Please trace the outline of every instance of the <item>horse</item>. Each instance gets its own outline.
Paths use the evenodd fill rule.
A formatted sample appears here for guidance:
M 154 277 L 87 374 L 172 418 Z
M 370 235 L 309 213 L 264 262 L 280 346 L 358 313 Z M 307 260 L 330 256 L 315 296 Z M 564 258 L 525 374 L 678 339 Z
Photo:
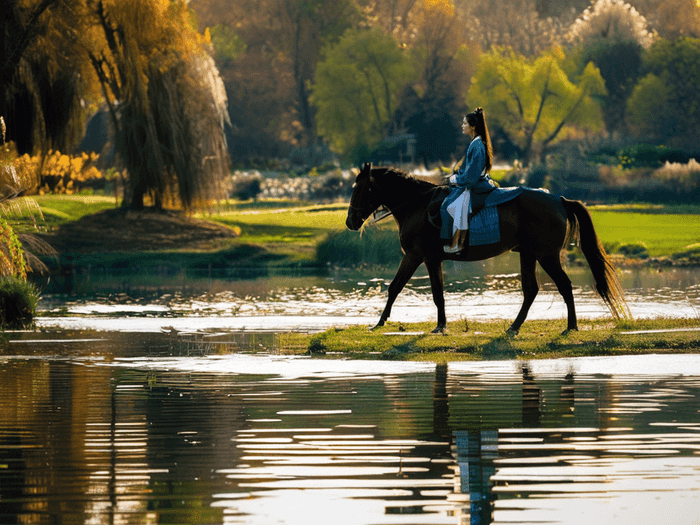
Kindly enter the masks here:
M 596 291 L 615 319 L 630 318 L 630 313 L 614 267 L 597 235 L 589 212 L 582 202 L 570 200 L 544 191 L 526 188 L 515 198 L 497 206 L 500 223 L 500 241 L 492 244 L 469 246 L 458 253 L 446 253 L 443 248 L 448 241 L 440 238 L 438 227 L 430 223 L 428 207 L 439 185 L 415 178 L 398 169 L 387 167 L 374 167 L 366 163 L 355 179 L 345 224 L 351 231 L 358 231 L 375 211 L 382 206 L 388 209 L 397 223 L 403 256 L 398 269 L 388 289 L 388 300 L 375 329 L 384 325 L 389 317 L 396 298 L 421 264 L 425 264 L 430 279 L 433 301 L 437 309 L 437 325 L 432 333 L 445 333 L 447 324 L 445 309 L 443 264 L 444 260 L 477 261 L 492 258 L 511 251 L 519 252 L 523 301 L 519 313 L 506 332 L 510 336 L 517 335 L 539 291 L 536 267 L 538 263 L 554 282 L 566 305 L 567 311 L 567 327 L 563 334 L 578 330 L 572 285 L 561 264 L 566 246 L 578 238 L 579 244 L 594 277 Z

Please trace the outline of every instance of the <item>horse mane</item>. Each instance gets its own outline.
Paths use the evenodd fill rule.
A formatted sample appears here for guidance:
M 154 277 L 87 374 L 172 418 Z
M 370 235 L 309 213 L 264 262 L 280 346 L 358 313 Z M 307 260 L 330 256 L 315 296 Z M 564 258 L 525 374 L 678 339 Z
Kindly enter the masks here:
M 388 176 L 393 180 L 390 182 L 395 182 L 399 184 L 403 187 L 410 186 L 407 190 L 420 193 L 427 193 L 433 190 L 437 185 L 433 183 L 413 176 L 400 169 L 391 167 L 387 168 L 382 168 L 376 167 L 372 169 L 372 174 L 377 181 L 383 181 Z

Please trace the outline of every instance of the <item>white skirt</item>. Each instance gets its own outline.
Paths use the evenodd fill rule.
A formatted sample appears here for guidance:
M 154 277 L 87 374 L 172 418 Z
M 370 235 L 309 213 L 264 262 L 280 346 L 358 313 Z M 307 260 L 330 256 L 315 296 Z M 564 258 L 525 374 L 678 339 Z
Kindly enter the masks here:
M 447 212 L 454 218 L 453 229 L 453 234 L 458 230 L 468 230 L 468 219 L 471 208 L 471 193 L 469 190 L 465 190 L 447 208 Z

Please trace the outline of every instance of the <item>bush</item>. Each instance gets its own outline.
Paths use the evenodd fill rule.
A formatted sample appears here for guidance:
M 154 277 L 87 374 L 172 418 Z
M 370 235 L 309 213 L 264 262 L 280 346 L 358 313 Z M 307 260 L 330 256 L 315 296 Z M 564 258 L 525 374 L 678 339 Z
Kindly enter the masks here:
M 257 177 L 248 177 L 242 178 L 233 181 L 233 186 L 230 195 L 240 200 L 244 201 L 254 199 L 258 197 L 262 190 L 261 179 Z
M 0 327 L 3 329 L 25 329 L 31 327 L 34 321 L 35 313 L 39 296 L 35 286 L 22 279 L 12 277 L 0 279 Z
M 649 256 L 647 248 L 643 243 L 633 243 L 631 244 L 626 244 L 619 247 L 618 252 L 624 255 L 628 258 L 639 259 L 647 259 Z
M 17 171 L 34 181 L 37 193 L 42 194 L 50 193 L 61 194 L 70 194 L 78 192 L 84 187 L 94 186 L 96 180 L 102 179 L 102 174 L 94 165 L 99 155 L 85 153 L 75 157 L 63 154 L 57 151 L 50 151 L 46 156 L 40 155 L 30 156 L 26 154 L 18 158 L 15 163 Z
M 345 230 L 340 232 L 331 234 L 317 246 L 317 260 L 322 263 L 346 267 L 355 266 L 363 264 L 376 265 L 383 265 L 394 264 L 400 261 L 402 254 L 399 239 L 396 231 L 373 228 L 365 230 L 362 234 Z
M 641 167 L 645 167 L 660 168 L 665 162 L 680 163 L 687 163 L 693 156 L 679 149 L 669 148 L 662 145 L 638 144 L 625 148 L 619 152 L 618 159 L 621 166 L 627 169 Z

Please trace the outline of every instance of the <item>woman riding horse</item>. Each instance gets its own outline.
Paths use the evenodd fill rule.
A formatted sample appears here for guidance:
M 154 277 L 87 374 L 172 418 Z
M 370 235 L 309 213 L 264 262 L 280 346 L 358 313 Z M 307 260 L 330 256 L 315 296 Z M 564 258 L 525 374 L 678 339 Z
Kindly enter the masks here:
M 519 331 L 539 290 L 536 268 L 538 263 L 552 278 L 567 307 L 567 332 L 578 328 L 571 282 L 562 267 L 562 252 L 574 237 L 579 236 L 581 249 L 591 269 L 595 282 L 595 288 L 615 318 L 626 317 L 630 315 L 615 270 L 596 233 L 589 213 L 583 204 L 541 191 L 524 188 L 512 199 L 497 205 L 499 220 L 499 241 L 489 244 L 475 245 L 457 254 L 443 252 L 444 242 L 438 234 L 438 230 L 429 220 L 429 207 L 437 186 L 414 178 L 398 170 L 390 168 L 373 168 L 367 163 L 356 178 L 345 225 L 352 230 L 359 230 L 371 214 L 382 205 L 389 209 L 398 225 L 400 242 L 404 254 L 398 270 L 389 287 L 387 302 L 376 326 L 383 326 L 388 319 L 395 299 L 420 265 L 425 264 L 429 274 L 433 298 L 438 314 L 436 332 L 443 332 L 447 325 L 445 310 L 443 272 L 443 260 L 475 261 L 491 258 L 510 251 L 518 251 L 520 258 L 522 287 L 524 298 L 520 311 L 508 330 L 512 335 Z
M 473 112 L 465 116 L 462 125 L 463 134 L 469 134 L 472 139 L 468 147 L 462 166 L 450 179 L 450 184 L 456 184 L 441 206 L 442 225 L 441 230 L 441 238 L 447 240 L 452 239 L 451 244 L 443 249 L 447 253 L 457 253 L 463 249 L 468 227 L 468 220 L 471 209 L 471 193 L 485 194 L 490 192 L 496 187 L 489 175 L 492 165 L 492 148 L 488 129 L 486 125 L 483 109 L 479 107 Z

